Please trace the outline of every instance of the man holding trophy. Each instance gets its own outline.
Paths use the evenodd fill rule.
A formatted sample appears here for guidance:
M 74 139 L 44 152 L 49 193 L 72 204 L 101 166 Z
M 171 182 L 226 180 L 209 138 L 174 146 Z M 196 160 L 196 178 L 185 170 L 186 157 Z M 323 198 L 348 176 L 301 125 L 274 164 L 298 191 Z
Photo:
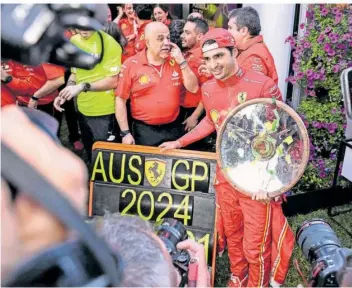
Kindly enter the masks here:
M 237 287 L 246 286 L 250 287 L 267 286 L 277 287 L 283 284 L 287 273 L 294 244 L 294 236 L 282 211 L 280 197 L 271 199 L 266 191 L 260 189 L 249 196 L 235 189 L 224 175 L 227 172 L 218 165 L 214 184 L 216 191 L 216 200 L 218 208 L 217 221 L 217 227 L 219 238 L 220 250 L 224 249 L 226 239 L 230 261 L 231 277 L 228 284 L 229 287 Z M 234 39 L 228 31 L 221 28 L 215 28 L 206 33 L 201 44 L 202 53 L 208 70 L 215 77 L 202 85 L 202 99 L 206 112 L 206 117 L 191 131 L 176 141 L 166 142 L 160 145 L 162 151 L 184 147 L 209 135 L 216 130 L 220 137 L 220 128 L 231 110 L 239 105 L 256 98 L 268 98 L 275 104 L 276 100 L 282 101 L 281 93 L 272 79 L 264 75 L 251 71 L 247 71 L 238 65 L 236 58 L 238 52 L 236 48 Z M 244 171 L 245 176 L 250 183 L 255 176 Z M 241 128 L 245 133 L 247 128 Z

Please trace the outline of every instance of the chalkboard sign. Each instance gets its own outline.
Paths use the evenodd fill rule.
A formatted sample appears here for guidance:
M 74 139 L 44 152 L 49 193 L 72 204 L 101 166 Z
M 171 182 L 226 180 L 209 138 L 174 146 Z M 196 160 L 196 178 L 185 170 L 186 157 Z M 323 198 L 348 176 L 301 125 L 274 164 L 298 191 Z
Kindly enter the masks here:
M 215 271 L 216 240 L 215 221 L 215 191 L 213 185 L 216 168 L 216 153 L 181 150 L 176 150 L 160 153 L 160 148 L 102 142 L 96 142 L 93 147 L 91 171 L 90 170 L 91 180 L 88 210 L 88 216 L 103 216 L 106 210 L 112 213 L 118 212 L 122 215 L 137 215 L 143 219 L 153 222 L 165 218 L 174 218 L 180 221 L 186 226 L 189 237 L 205 245 L 207 263 Z

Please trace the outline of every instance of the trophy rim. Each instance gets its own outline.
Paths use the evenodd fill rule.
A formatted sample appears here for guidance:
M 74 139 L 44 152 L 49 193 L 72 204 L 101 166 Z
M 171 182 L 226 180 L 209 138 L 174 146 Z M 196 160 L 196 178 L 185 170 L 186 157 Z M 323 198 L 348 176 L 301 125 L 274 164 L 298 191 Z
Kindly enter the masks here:
M 296 123 L 299 129 L 303 142 L 303 150 L 301 162 L 299 166 L 298 172 L 296 176 L 287 184 L 281 188 L 275 191 L 268 192 L 268 197 L 273 198 L 279 196 L 283 194 L 292 188 L 301 178 L 308 164 L 309 160 L 309 135 L 303 121 L 296 111 L 288 105 L 283 102 L 276 99 L 268 98 L 256 98 L 247 101 L 231 109 L 222 123 L 219 130 L 218 136 L 216 142 L 216 154 L 217 162 L 219 166 L 221 172 L 229 184 L 238 191 L 248 196 L 253 196 L 253 192 L 249 192 L 242 188 L 236 185 L 230 178 L 223 165 L 222 157 L 220 151 L 220 147 L 222 139 L 222 136 L 227 125 L 226 125 L 235 114 L 246 107 L 255 104 L 270 104 L 275 105 L 282 109 L 292 117 Z

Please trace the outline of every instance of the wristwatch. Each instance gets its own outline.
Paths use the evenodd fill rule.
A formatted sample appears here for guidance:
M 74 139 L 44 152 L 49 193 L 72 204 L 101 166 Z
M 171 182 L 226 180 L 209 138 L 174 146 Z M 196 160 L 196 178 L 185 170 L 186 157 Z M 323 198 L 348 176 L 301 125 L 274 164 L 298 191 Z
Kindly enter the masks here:
M 5 84 L 6 84 L 10 83 L 13 79 L 13 77 L 11 76 L 7 76 L 4 80 L 0 81 L 3 82 Z
M 122 138 L 128 135 L 129 133 L 130 135 L 130 131 L 128 130 L 122 130 L 120 133 L 120 137 L 122 137 Z
M 87 92 L 91 90 L 91 84 L 89 83 L 83 83 L 83 92 Z
M 32 96 L 31 95 L 31 99 L 36 100 L 34 101 L 38 101 L 40 99 L 38 97 Z

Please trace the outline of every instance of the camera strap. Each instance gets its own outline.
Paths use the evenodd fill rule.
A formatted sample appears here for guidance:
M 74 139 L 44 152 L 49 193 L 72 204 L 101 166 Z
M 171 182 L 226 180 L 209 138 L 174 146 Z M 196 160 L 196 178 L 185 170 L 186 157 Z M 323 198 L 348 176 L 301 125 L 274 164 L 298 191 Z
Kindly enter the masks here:
M 108 285 L 117 286 L 121 283 L 122 273 L 122 262 L 121 258 L 118 254 L 111 251 L 105 241 L 99 238 L 92 229 L 64 196 L 29 164 L 21 158 L 5 144 L 1 142 L 1 149 L 2 163 L 8 163 L 2 166 L 1 173 L 2 177 L 13 186 L 23 193 L 25 193 L 38 203 L 44 207 L 67 227 L 78 232 L 82 241 L 86 245 L 98 262 L 106 275 L 109 281 Z

